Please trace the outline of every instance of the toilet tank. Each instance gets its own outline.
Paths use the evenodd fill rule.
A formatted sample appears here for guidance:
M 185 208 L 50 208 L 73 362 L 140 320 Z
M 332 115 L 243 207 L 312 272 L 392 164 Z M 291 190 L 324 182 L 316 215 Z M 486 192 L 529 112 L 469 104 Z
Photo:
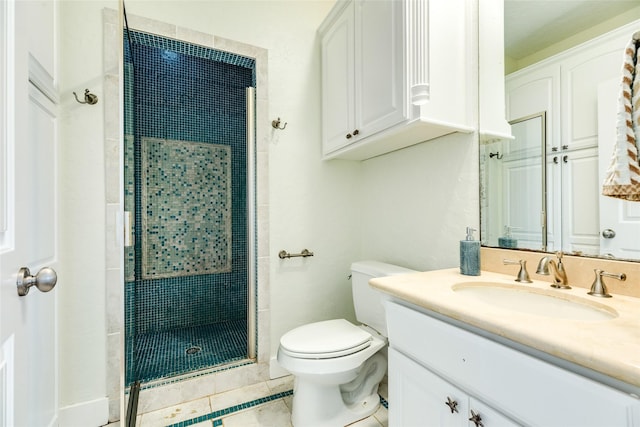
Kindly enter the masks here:
M 374 329 L 387 338 L 387 330 L 386 321 L 383 303 L 384 294 L 371 287 L 367 282 L 372 278 L 411 273 L 415 273 L 416 271 L 402 267 L 377 261 L 358 261 L 351 264 L 352 280 L 352 287 L 354 306 L 357 320 L 362 323 Z

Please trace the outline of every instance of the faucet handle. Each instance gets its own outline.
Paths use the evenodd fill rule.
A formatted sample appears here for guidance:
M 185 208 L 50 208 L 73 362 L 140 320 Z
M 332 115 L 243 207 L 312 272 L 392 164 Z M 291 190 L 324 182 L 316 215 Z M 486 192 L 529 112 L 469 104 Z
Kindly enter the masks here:
M 608 292 L 605 284 L 602 278 L 603 276 L 608 277 L 614 278 L 622 281 L 626 281 L 626 274 L 622 273 L 619 274 L 606 272 L 600 269 L 594 269 L 595 277 L 594 281 L 588 294 L 594 296 L 599 297 L 608 298 L 612 297 Z
M 532 283 L 526 268 L 526 260 L 517 260 L 519 261 L 514 260 L 504 259 L 503 261 L 504 265 L 520 265 L 520 269 L 516 278 L 515 281 L 519 282 L 528 283 Z

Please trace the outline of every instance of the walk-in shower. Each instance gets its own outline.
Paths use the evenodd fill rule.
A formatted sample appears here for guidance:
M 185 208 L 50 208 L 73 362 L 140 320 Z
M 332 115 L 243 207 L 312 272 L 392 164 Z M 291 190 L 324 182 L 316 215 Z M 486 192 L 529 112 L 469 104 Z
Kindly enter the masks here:
M 141 32 L 124 30 L 124 191 L 127 244 L 125 251 L 125 323 L 126 385 L 163 379 L 255 357 L 255 319 L 254 171 L 253 116 L 255 77 L 254 59 Z

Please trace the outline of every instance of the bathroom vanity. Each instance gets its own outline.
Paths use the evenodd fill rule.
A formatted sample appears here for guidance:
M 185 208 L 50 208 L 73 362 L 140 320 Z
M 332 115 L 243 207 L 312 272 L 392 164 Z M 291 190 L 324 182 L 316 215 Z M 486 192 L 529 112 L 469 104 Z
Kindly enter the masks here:
M 640 426 L 640 299 L 618 295 L 606 300 L 589 297 L 586 289 L 553 290 L 547 282 L 537 281 L 524 285 L 515 282 L 511 276 L 483 271 L 480 277 L 461 276 L 456 268 L 370 280 L 371 285 L 390 296 L 385 303 L 389 332 L 389 425 L 394 426 L 433 425 L 480 426 L 538 425 L 547 426 Z

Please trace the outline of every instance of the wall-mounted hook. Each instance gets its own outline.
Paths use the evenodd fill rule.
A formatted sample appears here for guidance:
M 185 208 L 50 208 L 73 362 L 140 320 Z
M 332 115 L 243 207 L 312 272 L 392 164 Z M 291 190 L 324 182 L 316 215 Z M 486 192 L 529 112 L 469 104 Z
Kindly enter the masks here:
M 501 160 L 503 157 L 504 156 L 499 154 L 501 153 L 497 152 L 495 153 L 490 153 L 489 156 L 490 158 L 494 158 L 495 157 L 499 160 Z
M 84 102 L 79 100 L 77 95 L 75 91 L 73 93 L 77 102 L 81 104 L 86 104 L 93 105 L 97 103 L 98 99 L 97 95 L 90 93 L 89 89 L 85 89 L 84 98 Z
M 272 126 L 274 129 L 283 130 L 286 128 L 287 124 L 285 121 L 284 126 L 280 127 L 281 121 L 280 117 L 278 117 L 277 120 L 273 120 L 272 122 Z

